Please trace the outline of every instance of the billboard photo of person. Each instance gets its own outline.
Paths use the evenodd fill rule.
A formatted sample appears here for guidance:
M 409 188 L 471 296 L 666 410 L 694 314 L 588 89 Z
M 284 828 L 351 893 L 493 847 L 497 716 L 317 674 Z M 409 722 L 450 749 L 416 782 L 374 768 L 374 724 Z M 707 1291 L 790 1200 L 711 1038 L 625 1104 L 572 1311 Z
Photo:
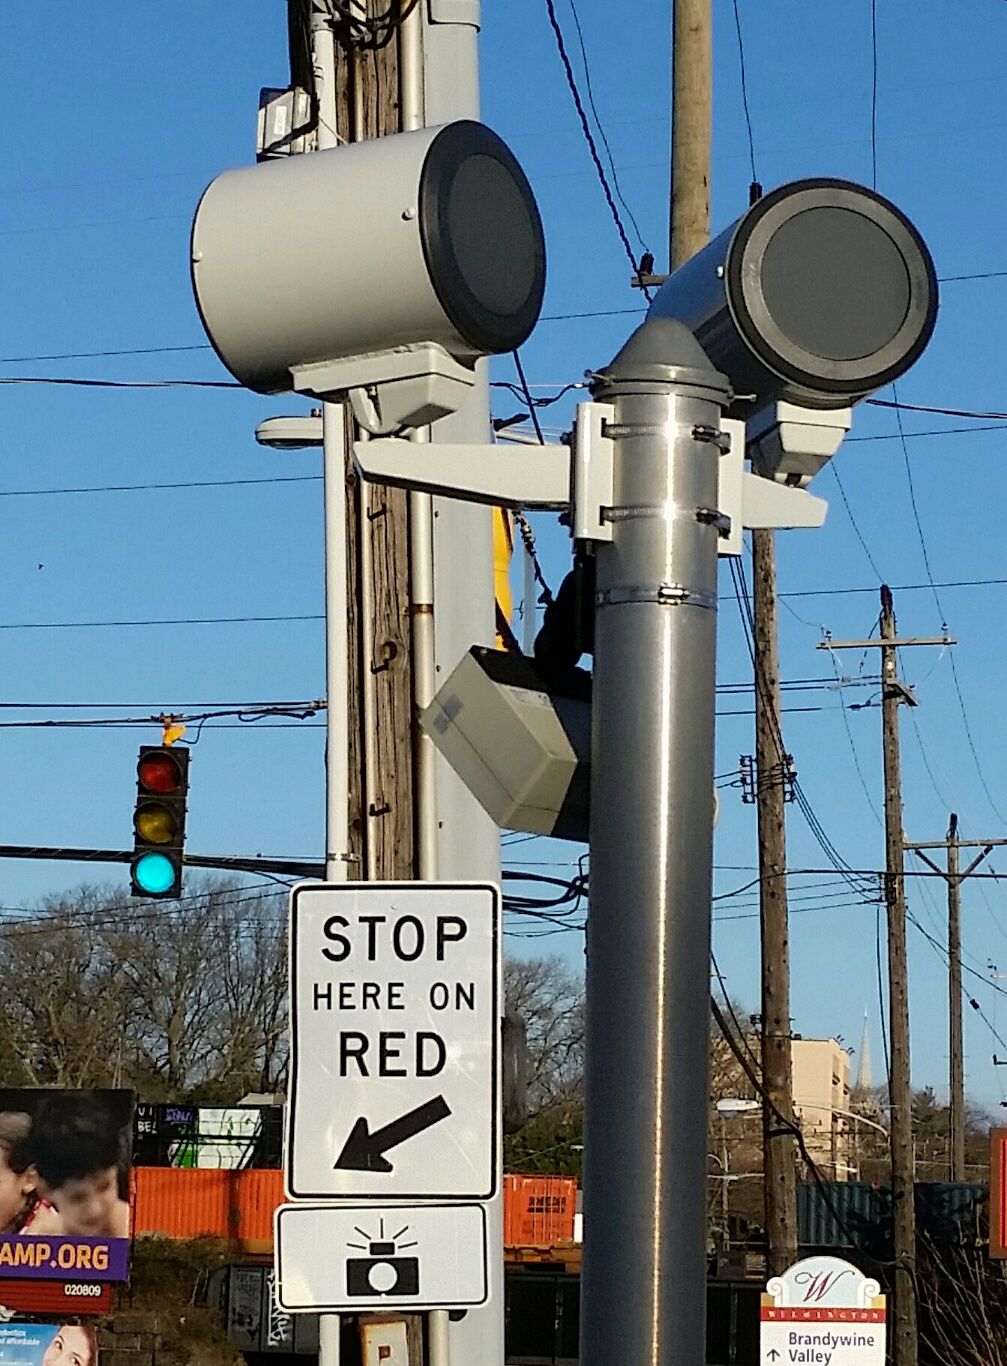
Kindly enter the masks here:
M 31 1126 L 31 1117 L 23 1111 L 1 1111 L 0 1116 L 0 1232 L 11 1234 L 51 1234 L 63 1232 L 63 1225 L 58 1212 L 39 1192 L 39 1178 L 27 1149 Z
M 60 1326 L 41 1357 L 41 1366 L 97 1366 L 97 1334 L 92 1326 L 80 1324 L 65 1324 Z
M 77 1323 L 65 1323 L 61 1325 L 9 1323 L 0 1325 L 0 1366 L 97 1366 L 98 1356 L 97 1334 L 93 1327 Z
M 132 1092 L 117 1090 L 0 1089 L 0 1303 L 3 1303 L 2 1277 L 13 1277 L 114 1282 L 128 1279 L 130 1224 L 129 1190 L 134 1100 Z M 45 1366 L 74 1366 L 70 1360 Z M 0 1366 L 7 1366 L 1 1351 Z
M 29 1148 L 42 1193 L 61 1218 L 64 1234 L 93 1237 L 128 1238 L 130 1229 L 129 1203 L 120 1193 L 123 1152 L 121 1135 L 110 1113 L 94 1105 L 88 1093 L 68 1093 L 43 1099 L 31 1124 Z

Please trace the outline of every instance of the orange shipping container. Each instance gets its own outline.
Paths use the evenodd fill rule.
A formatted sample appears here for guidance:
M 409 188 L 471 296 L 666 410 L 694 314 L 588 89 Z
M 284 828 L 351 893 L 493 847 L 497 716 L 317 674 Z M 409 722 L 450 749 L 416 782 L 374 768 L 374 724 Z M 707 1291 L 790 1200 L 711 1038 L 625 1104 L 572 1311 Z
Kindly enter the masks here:
M 272 1247 L 272 1225 L 274 1209 L 283 1201 L 283 1176 L 280 1170 L 268 1169 L 240 1171 L 224 1169 L 192 1169 L 140 1167 L 135 1169 L 134 1233 L 139 1236 L 149 1234 L 184 1239 L 211 1236 L 237 1242 L 244 1251 L 269 1253 Z
M 269 1253 L 272 1249 L 273 1213 L 284 1200 L 282 1171 L 271 1169 L 247 1170 L 136 1167 L 135 1171 L 134 1233 L 139 1236 L 152 1235 L 183 1239 L 208 1236 L 228 1240 L 250 1253 Z M 577 1192 L 577 1180 L 565 1177 L 508 1175 L 504 1177 L 504 1242 L 507 1247 L 548 1247 L 573 1240 Z
M 506 1175 L 504 1179 L 504 1242 L 506 1247 L 546 1247 L 573 1240 L 577 1192 L 577 1180 L 563 1177 Z

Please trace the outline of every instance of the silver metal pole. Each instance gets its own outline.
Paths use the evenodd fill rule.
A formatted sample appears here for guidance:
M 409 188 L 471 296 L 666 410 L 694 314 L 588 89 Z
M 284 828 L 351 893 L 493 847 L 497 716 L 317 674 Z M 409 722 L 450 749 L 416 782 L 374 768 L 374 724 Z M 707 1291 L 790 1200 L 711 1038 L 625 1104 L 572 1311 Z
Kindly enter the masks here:
M 706 1180 L 717 562 L 718 431 L 728 386 L 684 327 L 650 319 L 592 385 L 595 398 L 614 405 L 615 474 L 612 542 L 597 547 L 591 814 L 591 886 L 587 938 L 587 1027 L 581 1366 L 702 1366 L 705 1361 Z
M 487 508 L 450 499 L 433 499 L 435 678 L 441 684 L 472 644 L 494 645 L 495 635 L 492 513 Z M 427 126 L 462 118 L 479 119 L 478 39 L 480 19 L 480 0 L 453 0 L 452 5 L 416 5 L 415 14 L 423 17 L 422 40 L 423 121 Z M 467 879 L 497 881 L 500 875 L 499 830 L 439 754 L 435 758 L 437 833 L 437 876 L 448 880 Z M 487 1204 L 489 1301 L 485 1306 L 469 1310 L 460 1321 L 447 1324 L 431 1316 L 431 1352 L 437 1349 L 437 1336 L 444 1328 L 454 1361 L 469 1366 L 501 1366 L 504 1354 L 503 1202 L 500 1192 Z M 490 442 L 488 364 L 479 362 L 473 394 L 459 412 L 433 425 L 432 440 L 444 442 Z
M 349 682 L 348 587 L 346 558 L 345 413 L 341 404 L 322 404 L 325 555 L 326 695 L 326 880 L 334 883 L 349 879 Z M 312 55 L 319 103 L 318 150 L 337 145 L 335 43 L 328 16 L 315 11 L 312 17 Z M 340 1366 L 340 1316 L 330 1314 L 319 1315 L 319 1366 Z

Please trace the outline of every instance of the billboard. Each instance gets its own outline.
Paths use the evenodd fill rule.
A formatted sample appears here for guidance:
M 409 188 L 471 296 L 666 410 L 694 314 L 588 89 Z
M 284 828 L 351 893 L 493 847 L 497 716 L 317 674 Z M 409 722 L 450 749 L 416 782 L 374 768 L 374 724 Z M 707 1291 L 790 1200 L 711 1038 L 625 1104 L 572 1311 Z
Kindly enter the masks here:
M 63 1324 L 0 1323 L 0 1366 L 97 1366 L 97 1337 L 94 1329 L 89 1325 Z
M 133 1092 L 117 1090 L 0 1089 L 0 1277 L 93 1282 L 125 1281 L 128 1277 L 130 1226 L 129 1190 L 133 1103 Z M 10 1366 L 1 1353 L 0 1366 Z
M 136 1142 L 133 1158 L 137 1166 L 164 1166 L 209 1169 L 241 1170 L 281 1166 L 282 1106 L 243 1105 L 228 1107 L 140 1103 L 136 1109 Z

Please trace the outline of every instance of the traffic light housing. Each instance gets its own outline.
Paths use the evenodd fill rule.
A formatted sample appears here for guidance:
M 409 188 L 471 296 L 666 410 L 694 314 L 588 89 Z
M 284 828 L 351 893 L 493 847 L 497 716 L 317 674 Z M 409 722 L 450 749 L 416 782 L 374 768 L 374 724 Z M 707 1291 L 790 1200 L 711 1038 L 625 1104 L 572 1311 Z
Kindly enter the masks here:
M 140 746 L 137 764 L 137 796 L 133 819 L 134 849 L 131 865 L 131 895 L 151 899 L 179 898 L 182 891 L 183 856 L 190 752 L 187 747 L 161 746 Z

